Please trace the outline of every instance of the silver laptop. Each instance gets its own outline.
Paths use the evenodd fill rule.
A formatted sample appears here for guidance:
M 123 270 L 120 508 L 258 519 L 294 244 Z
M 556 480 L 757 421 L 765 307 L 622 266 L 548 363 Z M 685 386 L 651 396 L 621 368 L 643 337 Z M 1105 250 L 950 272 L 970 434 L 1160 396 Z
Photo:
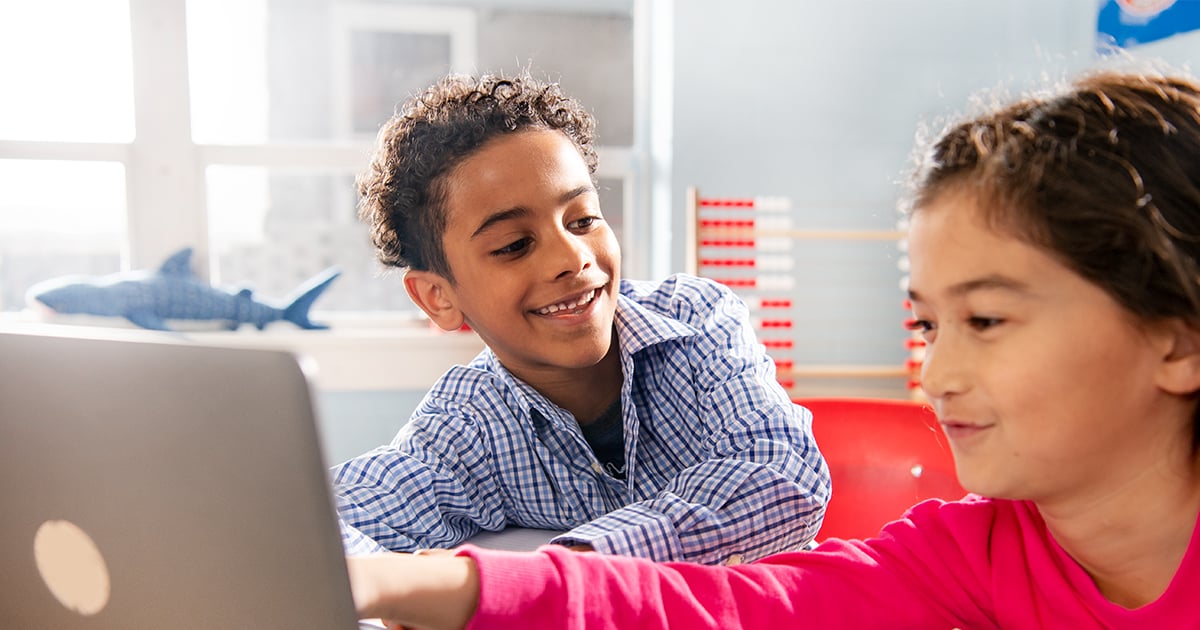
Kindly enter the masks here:
M 165 333 L 27 325 L 0 330 L 0 570 L 4 574 L 0 608 L 0 629 L 161 629 L 166 628 L 331 630 L 358 628 L 307 381 L 296 357 L 283 351 L 202 347 Z

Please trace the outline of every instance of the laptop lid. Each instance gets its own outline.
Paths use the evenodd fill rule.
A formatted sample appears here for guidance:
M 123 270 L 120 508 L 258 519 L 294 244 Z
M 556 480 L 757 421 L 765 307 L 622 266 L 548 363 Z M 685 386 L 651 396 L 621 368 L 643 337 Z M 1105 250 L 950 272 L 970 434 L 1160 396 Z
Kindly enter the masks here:
M 295 355 L 276 350 L 198 346 L 166 333 L 28 325 L 0 330 L 0 566 L 5 575 L 0 607 L 0 628 L 102 629 L 225 628 L 350 629 L 357 625 L 308 383 Z

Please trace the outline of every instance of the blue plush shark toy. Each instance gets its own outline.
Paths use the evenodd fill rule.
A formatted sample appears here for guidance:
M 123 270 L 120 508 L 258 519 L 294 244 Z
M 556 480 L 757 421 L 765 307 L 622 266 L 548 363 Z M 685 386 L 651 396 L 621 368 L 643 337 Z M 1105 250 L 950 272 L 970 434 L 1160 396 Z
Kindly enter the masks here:
M 140 327 L 156 330 L 170 330 L 165 320 L 223 320 L 229 329 L 236 329 L 241 323 L 251 323 L 261 330 L 272 321 L 287 320 L 304 329 L 326 329 L 325 325 L 311 322 L 308 318 L 310 306 L 341 273 L 335 268 L 327 269 L 296 289 L 293 298 L 279 306 L 254 299 L 250 288 L 234 292 L 217 289 L 198 281 L 191 268 L 192 248 L 184 248 L 168 258 L 157 271 L 142 271 L 113 274 L 96 278 L 62 277 L 45 281 L 31 287 L 27 294 L 27 302 L 34 306 L 41 304 L 59 314 L 83 314 L 124 317 Z

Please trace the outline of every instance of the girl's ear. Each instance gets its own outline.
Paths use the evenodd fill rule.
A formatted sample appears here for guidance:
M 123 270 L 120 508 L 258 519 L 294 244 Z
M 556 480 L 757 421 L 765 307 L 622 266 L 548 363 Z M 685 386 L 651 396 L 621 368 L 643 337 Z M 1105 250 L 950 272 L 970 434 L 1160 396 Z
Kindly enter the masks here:
M 459 330 L 465 322 L 465 317 L 456 305 L 456 296 L 452 284 L 441 275 L 430 271 L 409 270 L 405 273 L 403 282 L 407 292 L 414 303 L 441 329 L 447 331 Z
M 1167 351 L 1160 366 L 1158 382 L 1163 389 L 1174 394 L 1187 395 L 1200 391 L 1200 328 L 1176 318 L 1165 324 L 1166 338 L 1168 342 Z

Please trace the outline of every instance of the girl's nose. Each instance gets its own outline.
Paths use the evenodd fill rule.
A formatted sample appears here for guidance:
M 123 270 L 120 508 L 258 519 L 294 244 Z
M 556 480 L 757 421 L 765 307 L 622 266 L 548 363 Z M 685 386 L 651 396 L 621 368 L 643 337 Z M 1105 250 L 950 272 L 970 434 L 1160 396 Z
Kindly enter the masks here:
M 962 357 L 962 349 L 954 344 L 953 340 L 942 334 L 937 341 L 926 346 L 924 359 L 921 368 L 921 386 L 929 400 L 941 399 L 963 392 L 966 388 L 967 379 L 964 368 L 965 362 Z

